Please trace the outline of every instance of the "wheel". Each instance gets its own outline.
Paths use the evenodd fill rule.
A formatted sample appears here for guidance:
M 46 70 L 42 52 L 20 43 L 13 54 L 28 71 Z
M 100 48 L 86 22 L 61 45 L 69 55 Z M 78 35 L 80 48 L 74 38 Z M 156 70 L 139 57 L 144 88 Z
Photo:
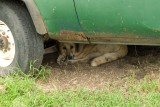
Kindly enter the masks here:
M 42 62 L 44 50 L 42 37 L 37 34 L 35 28 L 28 12 L 25 7 L 21 3 L 13 1 L 14 0 L 0 0 L 0 75 L 2 76 L 12 72 L 16 72 L 16 69 L 19 68 L 24 72 L 27 73 L 29 69 L 29 65 L 31 61 L 35 61 L 35 67 L 39 67 Z

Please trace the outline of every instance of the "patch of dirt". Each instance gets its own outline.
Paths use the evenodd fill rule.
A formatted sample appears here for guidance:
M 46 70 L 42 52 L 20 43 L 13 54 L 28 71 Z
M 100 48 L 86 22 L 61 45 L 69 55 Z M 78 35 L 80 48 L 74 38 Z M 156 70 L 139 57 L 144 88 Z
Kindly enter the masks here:
M 1 93 L 5 91 L 5 86 L 0 83 L 0 91 Z
M 47 65 L 52 67 L 52 72 L 50 76 L 48 77 L 47 82 L 44 82 L 40 80 L 38 80 L 38 82 L 42 87 L 44 90 L 59 89 L 64 89 L 73 87 L 76 88 L 80 88 L 84 87 L 88 88 L 92 90 L 99 89 L 106 87 L 106 84 L 114 82 L 118 82 L 119 84 L 123 84 L 123 80 L 131 76 L 138 80 L 143 79 L 146 75 L 155 74 L 159 74 L 160 72 L 160 67 L 159 69 L 160 63 L 160 49 L 159 47 L 139 46 L 129 46 L 129 52 L 127 56 L 121 59 L 108 63 L 102 65 L 97 67 L 91 67 L 89 63 L 78 63 L 73 65 L 63 66 L 59 66 L 56 62 L 57 54 L 58 53 L 48 54 L 44 56 L 43 65 Z

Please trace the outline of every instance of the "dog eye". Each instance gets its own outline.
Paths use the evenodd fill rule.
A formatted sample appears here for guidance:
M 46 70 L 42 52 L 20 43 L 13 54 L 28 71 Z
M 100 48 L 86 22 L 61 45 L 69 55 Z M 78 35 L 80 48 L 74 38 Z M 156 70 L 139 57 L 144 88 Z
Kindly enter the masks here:
M 70 49 L 73 49 L 73 46 L 70 46 Z
M 66 50 L 66 47 L 63 47 L 64 50 Z

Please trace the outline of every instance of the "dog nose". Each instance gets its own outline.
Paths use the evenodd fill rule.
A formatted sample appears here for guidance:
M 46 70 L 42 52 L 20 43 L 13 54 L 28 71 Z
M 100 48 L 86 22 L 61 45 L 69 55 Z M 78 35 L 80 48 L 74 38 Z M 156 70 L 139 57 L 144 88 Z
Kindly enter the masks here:
M 73 56 L 68 56 L 69 61 L 70 60 L 73 59 Z

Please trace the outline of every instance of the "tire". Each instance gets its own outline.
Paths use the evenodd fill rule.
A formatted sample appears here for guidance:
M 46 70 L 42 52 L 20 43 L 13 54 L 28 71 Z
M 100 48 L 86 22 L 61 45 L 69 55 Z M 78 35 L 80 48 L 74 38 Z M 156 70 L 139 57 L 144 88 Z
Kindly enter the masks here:
M 36 31 L 31 18 L 27 10 L 23 4 L 19 2 L 11 0 L 0 0 L 0 25 L 1 41 L 3 41 L 3 47 L 3 48 L 0 48 L 0 76 L 2 76 L 10 73 L 18 71 L 15 69 L 20 68 L 23 72 L 27 73 L 29 70 L 31 61 L 35 61 L 34 66 L 34 67 L 38 67 L 41 65 L 43 57 L 44 49 L 44 45 L 43 41 L 42 36 L 38 35 Z M 5 56 L 5 52 L 6 50 L 9 54 L 12 53 L 9 57 L 10 62 L 7 60 L 8 56 Z M 5 28 L 6 25 L 10 33 L 7 34 L 7 30 Z M 2 65 L 4 64 L 3 61 L 7 63 L 6 65 Z M 6 45 L 4 44 L 5 42 L 10 44 Z M 9 34 L 9 38 L 10 39 L 6 40 L 8 37 L 7 37 Z M 1 56 L 3 56 L 4 54 L 5 58 Z M 5 47 L 7 47 L 8 45 L 8 48 L 4 48 Z M 2 36 L 4 36 L 3 38 L 2 40 Z M 13 38 L 13 39 L 10 38 L 14 37 Z M 13 44 L 13 46 L 10 45 Z M 4 32 L 6 33 L 1 33 Z

